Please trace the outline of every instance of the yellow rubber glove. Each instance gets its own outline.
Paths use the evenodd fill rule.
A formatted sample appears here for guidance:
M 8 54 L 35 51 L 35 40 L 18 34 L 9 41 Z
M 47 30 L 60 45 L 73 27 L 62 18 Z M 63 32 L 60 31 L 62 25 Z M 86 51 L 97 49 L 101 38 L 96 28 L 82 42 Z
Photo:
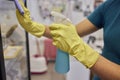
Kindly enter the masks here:
M 40 37 L 44 34 L 45 30 L 45 26 L 42 24 L 36 23 L 38 22 L 33 22 L 31 19 L 29 10 L 25 7 L 22 0 L 19 0 L 20 3 L 24 11 L 24 15 L 22 16 L 18 10 L 16 10 L 16 15 L 19 22 L 22 27 L 28 32 L 37 37 Z
M 70 24 L 66 25 L 60 24 L 52 24 L 50 27 L 50 32 L 53 38 L 53 45 L 54 45 L 60 49 L 64 51 L 69 53 L 69 54 L 73 56 L 84 65 L 88 68 L 91 68 L 96 62 L 99 57 L 99 53 L 98 53 L 89 46 L 79 37 L 77 33 L 74 25 Z

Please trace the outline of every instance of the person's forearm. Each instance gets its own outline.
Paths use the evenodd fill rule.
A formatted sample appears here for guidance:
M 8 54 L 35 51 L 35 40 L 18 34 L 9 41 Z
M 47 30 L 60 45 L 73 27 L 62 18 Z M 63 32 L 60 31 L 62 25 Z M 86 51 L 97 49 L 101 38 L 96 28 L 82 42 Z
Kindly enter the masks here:
M 102 80 L 120 80 L 120 65 L 114 64 L 116 63 L 111 62 L 103 57 L 101 56 L 100 56 L 96 63 L 91 69 L 91 71 L 98 75 L 98 76 L 102 78 Z
M 50 34 L 50 30 L 48 26 L 45 25 L 45 31 L 43 35 L 44 36 L 51 39 L 52 38 Z
M 86 18 L 84 19 L 76 25 L 76 29 L 78 34 L 80 37 L 84 37 L 85 36 L 98 30 L 98 28 L 94 25 Z
M 93 25 L 88 19 L 84 19 L 84 20 L 77 24 L 76 23 L 76 27 L 77 33 L 78 33 L 80 37 L 82 37 L 89 34 L 98 30 L 98 28 Z M 50 34 L 50 30 L 49 27 L 45 25 L 46 28 L 43 36 L 47 37 L 48 38 L 52 38 Z

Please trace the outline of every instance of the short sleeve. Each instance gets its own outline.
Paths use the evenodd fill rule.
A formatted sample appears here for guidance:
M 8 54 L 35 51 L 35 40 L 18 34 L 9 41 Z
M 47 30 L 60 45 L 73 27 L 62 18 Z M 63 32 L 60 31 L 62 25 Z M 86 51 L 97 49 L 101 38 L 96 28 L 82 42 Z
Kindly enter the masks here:
M 103 3 L 99 6 L 87 17 L 89 21 L 95 25 L 96 27 L 101 28 L 103 27 L 104 19 L 103 12 L 104 14 L 103 9 L 104 3 Z

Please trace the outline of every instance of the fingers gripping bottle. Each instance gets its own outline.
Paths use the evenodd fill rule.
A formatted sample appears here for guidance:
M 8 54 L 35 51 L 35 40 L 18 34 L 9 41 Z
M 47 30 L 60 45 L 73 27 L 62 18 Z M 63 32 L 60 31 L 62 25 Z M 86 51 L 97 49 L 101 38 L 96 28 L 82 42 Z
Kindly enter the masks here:
M 57 49 L 56 60 L 55 64 L 55 68 L 56 72 L 63 74 L 67 73 L 68 72 L 70 68 L 69 63 L 69 54 L 59 49 Z M 54 22 L 57 23 L 68 24 L 72 22 L 70 20 L 60 13 L 53 11 L 52 10 L 51 14 L 54 18 Z

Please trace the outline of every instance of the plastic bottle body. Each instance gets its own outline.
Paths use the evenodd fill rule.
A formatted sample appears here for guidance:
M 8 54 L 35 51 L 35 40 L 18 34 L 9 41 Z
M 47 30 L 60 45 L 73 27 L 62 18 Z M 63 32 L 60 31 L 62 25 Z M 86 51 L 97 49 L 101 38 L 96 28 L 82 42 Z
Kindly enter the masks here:
M 55 68 L 56 72 L 63 74 L 68 72 L 70 68 L 69 67 L 69 54 L 59 49 L 57 49 L 57 53 L 56 57 Z

